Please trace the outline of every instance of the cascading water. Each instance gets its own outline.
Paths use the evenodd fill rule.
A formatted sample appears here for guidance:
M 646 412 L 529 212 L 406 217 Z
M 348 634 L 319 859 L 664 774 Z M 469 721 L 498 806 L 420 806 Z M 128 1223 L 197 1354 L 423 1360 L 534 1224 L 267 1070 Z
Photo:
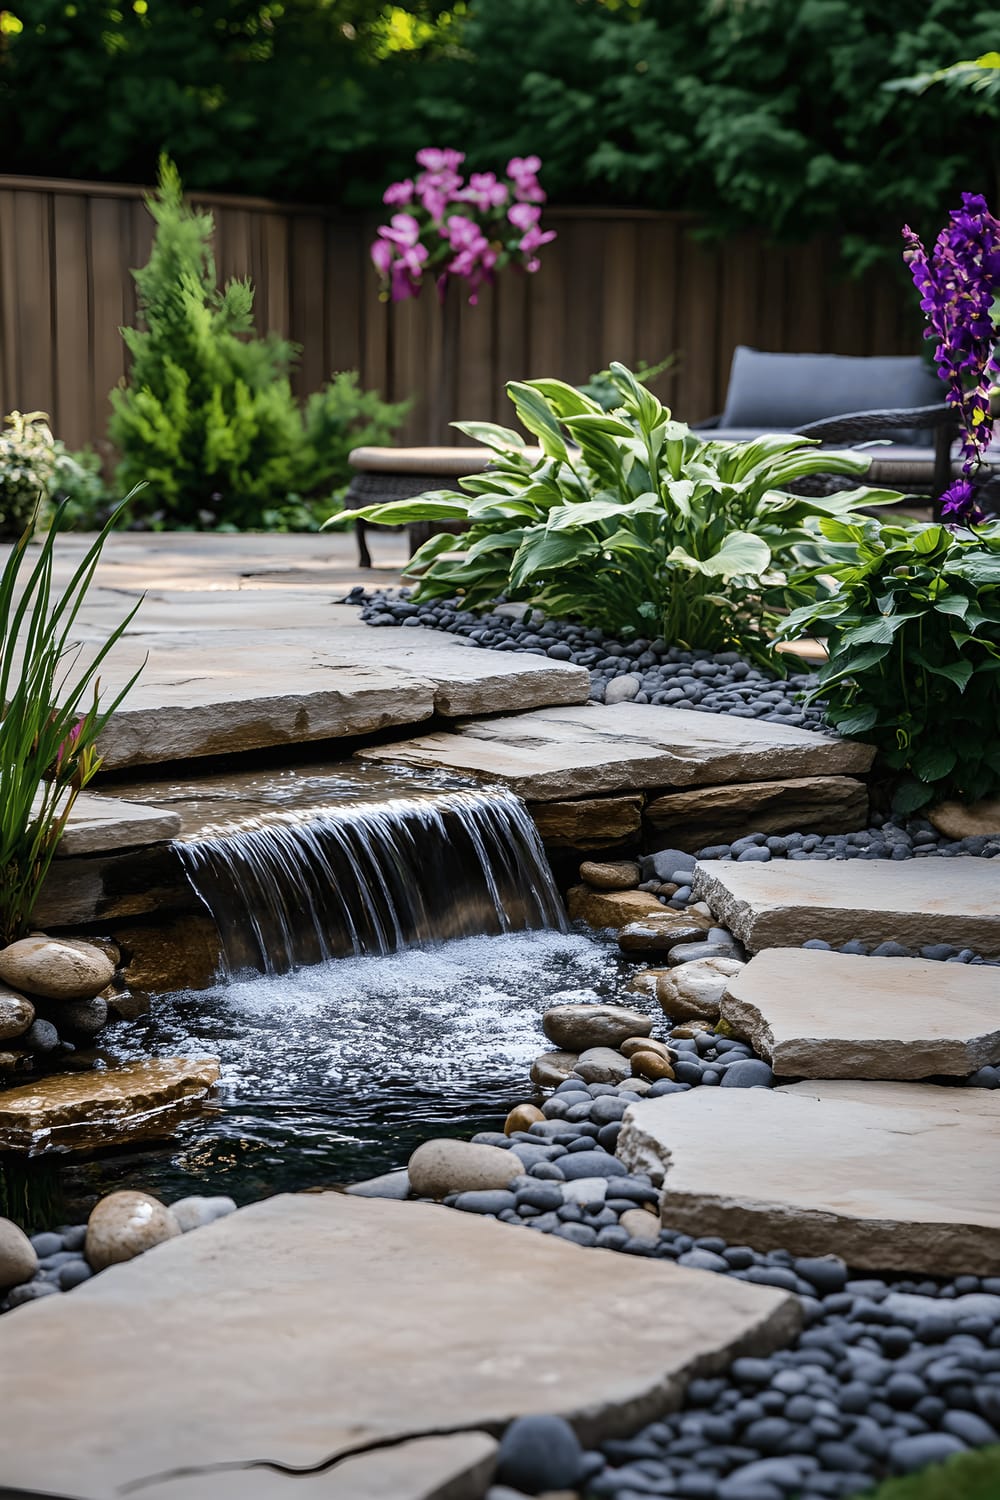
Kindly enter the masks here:
M 227 828 L 205 828 L 197 838 L 175 844 L 190 882 L 218 926 L 226 969 L 231 974 L 248 969 L 271 975 L 348 954 L 386 954 L 401 948 L 460 937 L 532 929 L 567 930 L 563 909 L 538 833 L 523 803 L 510 792 L 490 789 L 391 797 L 376 803 L 281 811 Z

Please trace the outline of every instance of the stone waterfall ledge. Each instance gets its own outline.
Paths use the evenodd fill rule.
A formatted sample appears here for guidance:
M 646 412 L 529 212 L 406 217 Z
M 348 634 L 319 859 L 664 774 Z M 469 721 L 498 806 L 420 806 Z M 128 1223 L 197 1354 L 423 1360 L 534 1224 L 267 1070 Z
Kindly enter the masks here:
M 584 668 L 524 654 L 490 652 L 431 630 L 382 631 L 358 623 L 355 610 L 330 605 L 325 635 L 313 629 L 226 630 L 129 635 L 119 642 L 112 659 L 113 681 L 124 681 L 149 657 L 138 681 L 101 736 L 100 747 L 108 770 L 359 735 L 420 723 L 435 715 L 506 714 L 553 704 L 585 703 L 591 679 Z
M 0 1148 L 33 1156 L 54 1152 L 64 1152 L 169 1135 L 184 1111 L 199 1107 L 219 1076 L 219 1060 L 208 1057 L 155 1058 L 82 1073 L 53 1074 L 36 1081 L 0 1092 Z
M 180 830 L 180 817 L 170 809 L 145 805 L 94 792 L 86 791 L 78 794 L 56 852 L 57 858 L 89 855 L 128 848 L 142 847 L 171 840 Z
M 915 1080 L 937 1074 L 965 1076 L 1000 1060 L 1000 975 L 991 967 L 883 957 L 869 957 L 808 949 L 776 948 L 759 952 L 729 983 L 721 1004 L 721 1016 L 735 1034 L 747 1039 L 781 1077 Z
M 749 782 L 674 793 L 650 799 L 644 812 L 647 820 L 657 832 L 666 833 L 691 848 L 732 841 L 749 831 L 775 835 L 818 828 L 828 834 L 851 832 L 867 826 L 869 811 L 868 788 L 863 782 L 847 776 L 815 776 L 777 781 Z
M 970 948 L 986 957 L 1000 957 L 1000 871 L 994 861 L 969 857 L 899 861 L 834 861 L 708 862 L 697 864 L 691 886 L 697 899 L 706 901 L 715 915 L 753 952 L 769 947 L 797 947 L 809 939 L 822 939 L 835 946 L 855 938 L 873 946 L 890 940 L 919 950 L 931 934 L 935 942 Z
M 169 1491 L 166 1482 L 275 1465 L 307 1471 L 362 1448 L 435 1433 L 498 1431 L 517 1415 L 550 1411 L 569 1418 L 585 1444 L 628 1432 L 677 1404 L 689 1377 L 720 1369 L 738 1353 L 766 1353 L 793 1338 L 801 1319 L 797 1298 L 773 1289 L 512 1230 L 499 1222 L 434 1206 L 329 1194 L 275 1196 L 112 1268 L 65 1297 L 41 1299 L 0 1319 L 0 1400 L 5 1430 L 18 1435 L 2 1452 L 0 1484 L 96 1500 L 132 1491 L 182 1498 L 206 1493 L 205 1488 Z M 301 1480 L 269 1469 L 269 1497 Z M 392 1500 L 415 1500 L 427 1490 L 400 1487 Z
M 797 1255 L 839 1254 L 851 1267 L 939 1275 L 1000 1273 L 1000 1096 L 989 1091 L 920 1084 L 823 1081 L 774 1090 L 702 1088 L 642 1103 L 626 1112 L 617 1152 L 629 1168 L 644 1171 L 663 1183 L 662 1222 L 698 1235 L 715 1234 L 758 1250 L 784 1248 Z
M 867 772 L 873 760 L 874 748 L 854 741 L 830 738 L 794 727 L 715 714 L 681 711 L 663 706 L 626 703 L 610 706 L 591 704 L 573 708 L 547 708 L 510 717 L 462 722 L 454 730 L 357 752 L 361 758 L 447 770 L 501 782 L 529 801 L 551 802 L 610 793 L 818 776 L 836 776 Z

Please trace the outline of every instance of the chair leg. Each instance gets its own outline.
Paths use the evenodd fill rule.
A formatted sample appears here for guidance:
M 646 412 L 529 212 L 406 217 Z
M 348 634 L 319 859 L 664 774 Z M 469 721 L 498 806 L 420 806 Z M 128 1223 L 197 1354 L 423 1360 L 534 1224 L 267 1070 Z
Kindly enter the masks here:
M 934 444 L 935 454 L 934 459 L 932 499 L 932 511 L 935 521 L 940 519 L 941 498 L 951 481 L 951 447 L 958 428 L 950 422 L 938 426 L 935 431 Z
M 371 555 L 367 543 L 367 522 L 360 520 L 355 523 L 358 549 L 358 559 L 359 567 L 366 569 L 371 569 L 373 565 Z

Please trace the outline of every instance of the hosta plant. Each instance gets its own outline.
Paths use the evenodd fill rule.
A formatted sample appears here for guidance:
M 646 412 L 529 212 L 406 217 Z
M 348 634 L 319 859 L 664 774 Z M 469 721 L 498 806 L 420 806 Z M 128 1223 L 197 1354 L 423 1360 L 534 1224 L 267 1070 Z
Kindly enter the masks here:
M 885 498 L 884 492 L 855 489 L 822 498 L 794 496 L 787 487 L 816 474 L 864 475 L 870 460 L 860 453 L 829 452 L 800 437 L 767 436 L 743 445 L 699 440 L 625 366 L 614 364 L 609 372 L 619 397 L 612 411 L 560 380 L 537 380 L 507 387 L 520 421 L 542 449 L 532 453 L 518 433 L 489 423 L 458 423 L 459 430 L 493 450 L 488 471 L 460 481 L 463 491 L 441 491 L 359 510 L 352 515 L 387 524 L 442 520 L 469 522 L 461 543 L 452 536 L 431 536 L 410 564 L 418 579 L 417 598 L 461 595 L 469 609 L 486 607 L 499 597 L 533 603 L 555 618 L 571 617 L 622 636 L 657 635 L 678 646 L 766 654 L 776 609 L 790 600 L 786 576 L 797 546 L 817 541 L 816 517 L 850 514 L 859 503 Z
M 841 732 L 876 744 L 882 764 L 896 779 L 895 807 L 905 813 L 946 796 L 972 801 L 1000 790 L 1000 537 L 1000 522 L 965 530 L 901 519 L 890 522 L 827 520 L 820 523 L 832 551 L 820 570 L 836 582 L 833 591 L 789 615 L 780 632 L 790 638 L 804 631 L 828 637 L 830 657 L 819 673 L 813 697 L 826 699 L 828 720 Z
M 29 549 L 33 520 L 8 555 L 0 581 L 0 946 L 24 935 L 55 850 L 78 795 L 102 764 L 95 744 L 99 734 L 138 676 L 134 674 L 116 694 L 102 697 L 99 674 L 104 661 L 134 615 L 138 604 L 102 642 L 81 646 L 74 638 L 75 626 L 117 511 L 90 545 L 61 594 L 53 591 L 54 546 L 63 516 L 62 507 L 55 512 L 48 532 L 34 557 Z

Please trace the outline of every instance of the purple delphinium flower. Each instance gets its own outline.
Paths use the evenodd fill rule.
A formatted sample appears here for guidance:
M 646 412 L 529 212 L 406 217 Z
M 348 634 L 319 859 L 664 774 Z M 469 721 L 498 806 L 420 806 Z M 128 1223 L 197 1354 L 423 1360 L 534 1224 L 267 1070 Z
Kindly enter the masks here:
M 950 524 L 961 523 L 969 526 L 977 524 L 985 519 L 985 514 L 975 500 L 975 488 L 968 478 L 960 478 L 952 483 L 941 497 L 941 518 Z
M 1000 367 L 994 357 L 995 332 L 992 314 L 994 299 L 1000 291 L 1000 222 L 990 213 L 982 195 L 962 194 L 962 209 L 953 211 L 929 255 L 918 236 L 907 226 L 902 230 L 906 246 L 904 254 L 929 324 L 924 336 L 938 339 L 935 354 L 939 375 L 947 385 L 946 401 L 956 408 L 959 418 L 964 471 L 968 473 L 978 467 L 993 435 L 990 414 L 990 383 Z

